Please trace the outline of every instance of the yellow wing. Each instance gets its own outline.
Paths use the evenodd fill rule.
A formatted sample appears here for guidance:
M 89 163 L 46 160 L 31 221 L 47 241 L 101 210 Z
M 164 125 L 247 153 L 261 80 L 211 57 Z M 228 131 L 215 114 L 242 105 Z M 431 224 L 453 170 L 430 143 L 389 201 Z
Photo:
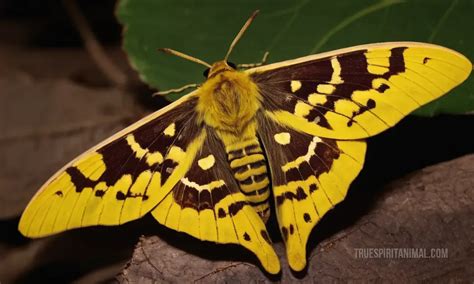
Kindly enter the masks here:
M 191 94 L 132 125 L 89 150 L 68 164 L 43 185 L 27 206 L 19 222 L 19 229 L 22 234 L 29 237 L 41 237 L 74 228 L 96 225 L 118 225 L 139 218 L 148 212 L 164 198 L 190 166 L 203 140 L 197 130 L 194 109 L 197 99 Z
M 363 45 L 295 59 L 247 70 L 258 85 L 265 99 L 264 104 L 267 110 L 271 110 L 274 118 L 281 123 L 311 134 L 323 137 L 342 139 L 359 139 L 375 135 L 394 125 L 410 112 L 448 92 L 466 79 L 472 70 L 472 63 L 458 52 L 436 45 L 411 42 L 394 42 Z
M 246 196 L 242 193 L 229 165 L 224 147 L 212 128 L 207 127 L 205 131 L 205 142 L 197 154 L 190 168 L 165 198 L 152 212 L 153 216 L 162 224 L 174 230 L 184 232 L 199 239 L 225 244 L 239 244 L 253 252 L 258 258 L 264 268 L 270 273 L 275 274 L 280 271 L 279 259 L 274 251 L 264 223 L 254 209 Z
M 358 174 L 363 166 L 366 147 L 366 143 L 362 141 L 340 141 L 311 135 L 281 124 L 270 117 L 259 117 L 259 135 L 265 148 L 270 168 L 277 218 L 286 248 L 289 264 L 293 270 L 300 271 L 306 266 L 306 246 L 310 233 L 319 220 L 331 209 L 345 198 L 350 184 Z
M 357 46 L 256 68 L 247 71 L 256 83 L 261 94 L 263 111 L 259 116 L 258 134 L 264 145 L 270 168 L 278 222 L 286 247 L 287 256 L 292 269 L 300 272 L 306 265 L 306 244 L 313 228 L 326 212 L 344 199 L 351 183 L 361 170 L 364 160 L 366 145 L 361 139 L 377 134 L 394 125 L 415 109 L 443 95 L 465 80 L 472 70 L 472 63 L 459 53 L 436 45 L 406 42 L 396 42 Z

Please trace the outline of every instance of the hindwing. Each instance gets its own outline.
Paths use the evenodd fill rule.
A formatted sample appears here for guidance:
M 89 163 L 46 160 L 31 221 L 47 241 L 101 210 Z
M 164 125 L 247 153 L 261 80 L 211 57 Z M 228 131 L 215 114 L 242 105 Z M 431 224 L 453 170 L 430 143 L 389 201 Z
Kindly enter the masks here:
M 254 253 L 268 272 L 277 273 L 280 269 L 279 261 L 273 249 L 264 223 L 249 202 L 244 194 L 239 190 L 239 186 L 233 175 L 229 164 L 227 160 L 224 147 L 212 128 L 206 127 L 203 131 L 202 137 L 204 141 L 187 172 L 176 184 L 173 189 L 152 212 L 153 216 L 161 223 L 175 230 L 185 232 L 199 239 L 225 244 L 230 243 L 242 245 Z
M 299 271 L 306 266 L 306 243 L 313 228 L 326 212 L 331 209 L 345 198 L 350 184 L 360 171 L 363 165 L 366 146 L 364 141 L 343 141 L 315 136 L 298 130 L 290 126 L 284 125 L 275 120 L 270 116 L 261 115 L 259 119 L 259 135 L 265 149 L 271 173 L 273 193 L 277 218 L 282 236 L 285 241 L 289 263 L 294 270 Z

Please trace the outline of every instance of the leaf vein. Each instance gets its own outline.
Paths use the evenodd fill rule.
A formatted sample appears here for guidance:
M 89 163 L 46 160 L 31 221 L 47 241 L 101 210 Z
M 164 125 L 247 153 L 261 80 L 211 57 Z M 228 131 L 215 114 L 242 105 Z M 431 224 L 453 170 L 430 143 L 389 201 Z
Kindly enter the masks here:
M 346 18 L 327 32 L 314 46 L 309 52 L 309 54 L 313 54 L 320 50 L 321 47 L 329 41 L 332 36 L 349 25 L 358 20 L 374 12 L 399 3 L 404 2 L 404 0 L 381 0 L 379 2 L 369 6 L 357 12 Z

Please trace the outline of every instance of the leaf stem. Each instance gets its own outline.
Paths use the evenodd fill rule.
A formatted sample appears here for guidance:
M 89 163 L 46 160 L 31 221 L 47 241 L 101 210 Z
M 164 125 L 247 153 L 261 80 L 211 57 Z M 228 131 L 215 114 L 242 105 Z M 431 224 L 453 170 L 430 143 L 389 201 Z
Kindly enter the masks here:
M 63 4 L 71 18 L 81 37 L 84 42 L 85 48 L 104 75 L 107 77 L 110 82 L 120 87 L 126 86 L 127 81 L 127 77 L 116 64 L 112 61 L 96 38 L 85 18 L 81 12 L 75 0 L 62 0 Z

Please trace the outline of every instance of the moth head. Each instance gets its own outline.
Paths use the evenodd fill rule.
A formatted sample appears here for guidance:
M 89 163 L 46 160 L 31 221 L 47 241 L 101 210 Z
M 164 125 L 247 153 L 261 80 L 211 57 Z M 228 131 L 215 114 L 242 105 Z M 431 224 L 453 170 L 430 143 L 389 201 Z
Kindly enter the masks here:
M 237 68 L 235 64 L 228 61 L 228 59 L 233 49 L 244 33 L 250 25 L 259 12 L 259 10 L 255 10 L 252 14 L 248 20 L 245 23 L 230 45 L 228 50 L 223 60 L 218 61 L 211 65 L 204 61 L 199 59 L 177 51 L 167 48 L 160 48 L 159 51 L 174 55 L 191 61 L 205 66 L 208 68 L 203 73 L 206 78 L 212 78 L 219 73 L 226 71 L 235 71 Z
M 225 71 L 235 71 L 237 68 L 235 64 L 234 63 L 223 60 L 221 61 L 215 62 L 211 67 L 206 69 L 203 73 L 203 74 L 206 78 L 210 78 L 215 76 L 219 73 L 221 73 Z

